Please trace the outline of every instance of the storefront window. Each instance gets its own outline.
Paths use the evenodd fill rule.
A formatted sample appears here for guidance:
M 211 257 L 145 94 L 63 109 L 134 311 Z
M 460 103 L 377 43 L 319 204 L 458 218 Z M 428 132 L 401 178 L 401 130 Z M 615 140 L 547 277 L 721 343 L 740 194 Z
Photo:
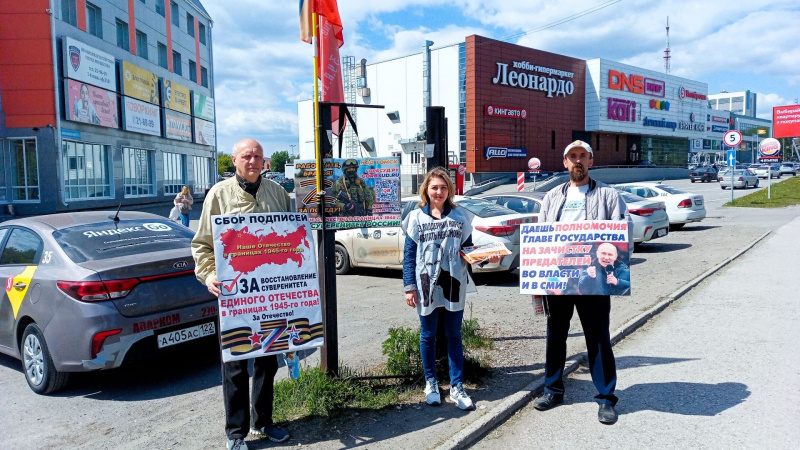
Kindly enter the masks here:
M 12 184 L 13 200 L 18 201 L 39 201 L 39 179 L 38 168 L 37 145 L 35 139 L 15 139 L 10 141 L 11 145 L 12 179 Z
M 185 155 L 163 152 L 164 174 L 164 195 L 175 195 L 179 192 L 185 184 L 186 186 Z
M 64 196 L 66 200 L 111 198 L 111 177 L 109 167 L 108 146 L 81 142 L 63 141 L 62 146 L 62 161 L 64 185 Z
M 202 192 L 209 188 L 212 185 L 209 181 L 210 168 L 211 164 L 211 159 L 202 157 L 195 156 L 193 161 L 194 177 L 194 192 Z
M 125 197 L 153 196 L 156 192 L 153 174 L 153 162 L 152 160 L 154 152 L 150 150 L 124 147 L 123 153 Z

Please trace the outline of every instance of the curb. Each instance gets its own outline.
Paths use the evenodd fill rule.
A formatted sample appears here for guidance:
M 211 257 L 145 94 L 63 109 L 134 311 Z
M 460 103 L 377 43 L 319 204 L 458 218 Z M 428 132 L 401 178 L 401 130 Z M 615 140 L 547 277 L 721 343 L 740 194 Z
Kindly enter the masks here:
M 490 411 L 479 418 L 435 448 L 437 450 L 462 449 L 471 444 L 527 404 L 537 394 L 543 390 L 543 380 L 539 377 L 534 381 L 530 383 L 519 391 L 505 398 Z M 644 325 L 647 321 L 661 312 L 669 305 L 706 279 L 745 253 L 769 235 L 772 231 L 768 231 L 727 259 L 726 259 L 689 282 L 656 304 L 647 311 L 633 318 L 612 333 L 610 342 L 614 345 Z M 586 361 L 586 351 L 568 358 L 564 373 L 564 377 L 570 374 Z

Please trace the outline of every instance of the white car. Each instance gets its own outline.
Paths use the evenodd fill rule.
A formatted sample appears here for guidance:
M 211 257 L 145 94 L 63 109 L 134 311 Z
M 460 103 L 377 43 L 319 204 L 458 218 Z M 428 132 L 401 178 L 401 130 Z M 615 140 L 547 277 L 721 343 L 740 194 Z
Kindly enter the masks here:
M 758 166 L 750 169 L 756 174 L 758 178 L 765 178 L 763 179 L 772 178 L 781 178 L 781 173 L 779 167 L 771 164 L 762 164 Z
M 337 230 L 335 234 L 335 259 L 336 273 L 340 275 L 345 274 L 355 267 L 402 269 L 405 243 L 405 236 L 400 227 L 380 227 Z M 481 267 L 471 266 L 475 272 L 511 271 L 519 267 L 519 242 L 520 238 L 519 225 L 523 223 L 536 223 L 537 214 L 520 214 L 485 200 L 466 196 L 456 196 L 455 200 L 457 204 L 471 212 L 474 216 L 472 223 L 473 228 L 472 239 L 474 246 L 483 245 L 495 242 L 501 242 L 512 252 L 497 263 L 488 263 Z M 402 198 L 403 218 L 416 207 L 420 197 Z
M 688 193 L 676 188 L 656 182 L 637 182 L 635 183 L 629 183 L 619 184 L 614 187 L 619 189 L 645 198 L 654 199 L 664 202 L 666 206 L 670 225 L 674 229 L 679 229 L 687 223 L 698 222 L 706 217 L 706 211 L 704 203 L 704 196 L 697 194 Z
M 625 191 L 621 191 L 620 194 L 623 198 L 626 204 L 630 216 L 633 223 L 633 240 L 634 244 L 640 244 L 658 238 L 666 236 L 669 231 L 669 218 L 666 211 L 666 206 L 664 202 L 645 198 L 635 195 Z

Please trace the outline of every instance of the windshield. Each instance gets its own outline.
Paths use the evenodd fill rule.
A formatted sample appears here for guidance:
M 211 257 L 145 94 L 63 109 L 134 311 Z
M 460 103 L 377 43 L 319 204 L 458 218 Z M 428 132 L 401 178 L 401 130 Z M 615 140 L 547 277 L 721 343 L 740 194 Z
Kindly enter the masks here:
M 686 192 L 676 188 L 666 185 L 658 185 L 658 189 L 662 190 L 670 194 L 685 194 Z
M 516 212 L 488 201 L 480 199 L 472 199 L 464 198 L 457 202 L 458 206 L 464 207 L 466 209 L 477 216 L 482 218 L 493 217 L 512 214 L 517 214 Z
M 144 253 L 184 248 L 188 249 L 194 235 L 191 230 L 166 220 L 123 220 L 115 224 L 111 222 L 104 222 L 77 226 L 55 231 L 53 235 L 56 241 L 70 258 L 77 263 L 119 257 L 133 256 Z

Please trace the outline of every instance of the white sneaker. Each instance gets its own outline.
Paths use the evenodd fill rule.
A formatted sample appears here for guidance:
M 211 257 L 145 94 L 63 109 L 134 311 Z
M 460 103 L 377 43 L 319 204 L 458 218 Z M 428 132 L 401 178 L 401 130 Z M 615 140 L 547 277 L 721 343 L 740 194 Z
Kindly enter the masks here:
M 426 398 L 426 403 L 429 405 L 437 406 L 441 404 L 441 399 L 439 391 L 438 383 L 436 379 L 426 379 L 426 385 L 424 391 Z
M 459 383 L 458 385 L 451 387 L 450 394 L 450 400 L 457 404 L 458 408 L 462 410 L 470 410 L 474 409 L 474 405 L 470 397 L 466 393 L 463 388 L 462 384 Z

